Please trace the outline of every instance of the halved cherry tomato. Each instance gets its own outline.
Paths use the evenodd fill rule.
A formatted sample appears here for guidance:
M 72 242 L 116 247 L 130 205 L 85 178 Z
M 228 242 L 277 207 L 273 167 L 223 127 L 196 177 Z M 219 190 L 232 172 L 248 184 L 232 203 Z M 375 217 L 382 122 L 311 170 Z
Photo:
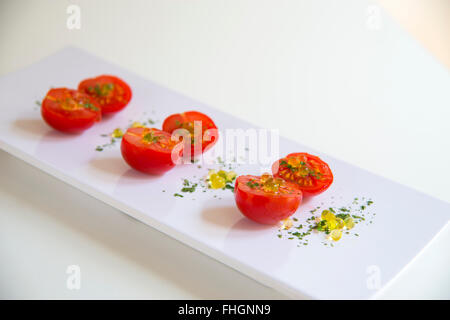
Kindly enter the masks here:
M 63 88 L 57 88 L 49 90 L 42 103 L 41 112 L 43 119 L 52 127 L 60 131 L 72 133 L 80 132 L 92 126 L 97 121 L 101 121 L 101 111 L 98 105 L 90 96 L 73 89 Z
M 191 140 L 191 156 L 192 158 L 198 154 L 195 153 L 203 153 L 209 149 L 217 142 L 218 136 L 217 128 L 211 118 L 204 114 L 196 111 L 187 111 L 187 112 L 171 115 L 164 120 L 162 127 L 163 131 L 170 133 L 178 129 L 185 129 L 189 132 Z M 196 123 L 199 123 L 198 129 L 202 129 L 196 131 L 195 128 Z M 198 143 L 198 152 L 195 148 Z
M 275 176 L 284 179 L 288 182 L 293 184 L 302 191 L 305 196 L 310 196 L 319 194 L 326 190 L 330 186 L 333 181 L 333 174 L 327 163 L 323 162 L 319 157 L 306 153 L 292 153 L 272 164 L 272 171 Z
M 264 174 L 261 176 L 254 176 L 250 175 L 240 176 L 236 179 L 235 186 L 235 198 L 237 206 L 242 213 L 250 219 L 259 223 L 273 225 L 287 218 L 296 212 L 302 200 L 302 192 L 294 187 L 284 182 L 283 179 L 275 178 L 269 174 Z
M 103 113 L 111 113 L 119 111 L 126 107 L 132 97 L 132 93 L 131 89 L 127 83 L 117 77 L 108 75 L 102 75 L 97 77 L 83 80 L 78 86 L 78 90 L 90 95 L 97 101 L 100 106 Z
M 177 142 L 172 141 L 169 133 L 153 128 L 138 127 L 136 128 L 129 128 L 123 136 L 121 144 L 121 152 L 124 159 L 132 168 L 145 173 L 159 175 L 173 168 L 175 165 L 174 161 L 178 160 L 179 154 L 174 153 L 174 159 L 172 159 L 172 152 Z

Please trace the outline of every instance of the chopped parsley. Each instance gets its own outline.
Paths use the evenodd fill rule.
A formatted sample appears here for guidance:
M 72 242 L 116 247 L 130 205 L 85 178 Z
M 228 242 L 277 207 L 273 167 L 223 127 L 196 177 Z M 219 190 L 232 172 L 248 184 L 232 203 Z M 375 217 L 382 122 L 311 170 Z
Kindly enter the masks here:
M 105 148 L 113 146 L 117 142 L 117 138 L 111 138 L 110 142 L 102 145 L 97 146 L 95 150 L 101 152 L 99 151 L 103 151 Z
M 158 142 L 160 138 L 159 136 L 155 136 L 153 132 L 151 131 L 142 136 L 144 137 L 141 139 L 145 142 L 149 143 L 153 143 Z
M 302 169 L 306 172 L 306 176 L 311 176 L 317 179 L 321 179 L 322 173 L 314 170 L 309 167 L 306 162 L 302 161 L 299 162 L 301 163 L 299 163 Z M 288 169 L 292 172 L 296 172 L 299 171 L 300 167 L 297 167 L 290 164 L 285 160 L 281 160 L 280 163 L 280 164 Z
M 248 186 L 253 189 L 254 189 L 254 188 L 259 186 L 259 184 L 260 183 L 249 181 L 245 184 Z
M 233 191 L 234 193 L 234 187 L 231 183 L 227 183 L 224 188 L 227 189 L 229 189 Z
M 183 182 L 184 187 L 180 190 L 183 192 L 186 192 L 193 193 L 196 189 L 198 185 L 197 183 L 191 183 L 186 179 L 184 179 L 184 184 Z
M 114 88 L 114 84 L 112 83 L 109 83 L 101 85 L 97 84 L 93 87 L 88 87 L 88 91 L 91 93 L 95 93 L 98 97 L 103 97 L 108 95 Z
M 313 233 L 322 233 L 328 241 L 322 241 L 322 244 L 329 247 L 334 247 L 335 244 L 328 242 L 332 240 L 334 242 L 339 241 L 344 234 L 348 235 L 352 234 L 356 237 L 360 237 L 359 233 L 355 233 L 353 229 L 359 223 L 366 221 L 367 227 L 374 222 L 371 220 L 367 221 L 368 218 L 374 219 L 375 213 L 367 213 L 368 209 L 367 207 L 362 208 L 358 203 L 359 199 L 355 198 L 350 206 L 334 208 L 328 208 L 321 210 L 322 214 L 318 217 L 314 214 L 322 207 L 316 207 L 310 211 L 310 216 L 305 219 L 299 219 L 294 217 L 287 220 L 291 220 L 290 225 L 284 220 L 278 232 L 277 236 L 284 239 L 283 234 L 287 235 L 287 239 L 297 238 L 300 243 L 296 246 L 308 245 L 308 239 Z M 368 200 L 367 206 L 372 205 L 374 201 Z M 297 222 L 304 221 L 295 226 L 292 221 Z M 365 202 L 364 196 L 361 200 Z M 290 226 L 287 228 L 283 226 L 288 225 Z M 364 214 L 361 213 L 366 210 Z
M 350 217 L 350 214 L 343 214 L 342 213 L 334 215 L 337 217 L 335 218 L 340 218 L 340 219 L 344 220 Z
M 100 109 L 92 104 L 93 103 L 86 102 L 81 105 L 86 109 L 87 109 L 95 111 L 99 111 Z

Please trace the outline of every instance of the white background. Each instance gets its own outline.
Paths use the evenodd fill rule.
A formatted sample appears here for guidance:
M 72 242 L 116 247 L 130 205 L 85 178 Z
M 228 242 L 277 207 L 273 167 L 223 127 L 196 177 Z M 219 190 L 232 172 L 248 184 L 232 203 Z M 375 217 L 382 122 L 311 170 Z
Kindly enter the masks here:
M 345 47 L 359 48 L 347 34 L 366 32 L 369 2 L 349 1 L 345 7 L 331 1 L 280 1 L 275 2 L 247 1 L 136 1 L 132 5 L 125 1 L 3 1 L 0 5 L 0 73 L 4 74 L 25 66 L 69 44 L 76 45 L 157 82 L 240 117 L 266 127 L 280 128 L 282 134 L 341 159 L 446 201 L 450 201 L 448 184 L 450 173 L 447 167 L 450 162 L 448 121 L 450 112 L 430 98 L 422 110 L 411 110 L 407 102 L 418 97 L 416 92 L 392 91 L 392 100 L 398 104 L 374 105 L 337 81 L 334 73 L 314 73 L 317 61 L 323 61 L 332 71 L 351 72 L 351 65 L 335 66 Z M 0 298 L 284 298 L 279 294 L 257 283 L 101 203 L 1 152 L 0 213 Z M 449 253 L 450 233 L 448 229 L 380 296 L 386 298 L 450 298 Z M 384 41 L 377 42 L 377 46 L 388 46 L 393 56 L 404 53 L 405 71 L 413 64 L 416 68 L 410 76 L 419 78 L 431 68 L 444 68 L 389 17 L 382 12 L 380 28 L 372 31 Z M 66 267 L 72 264 L 81 265 L 83 287 L 78 291 L 66 290 Z M 81 7 L 81 30 L 68 30 L 66 8 L 73 2 Z M 300 93 L 303 86 L 310 86 L 325 94 L 305 98 Z M 299 51 L 311 51 L 311 67 L 296 60 Z M 360 109 L 348 108 L 341 102 L 353 97 L 361 101 Z M 428 78 L 438 88 L 449 83 Z M 2 245 L 13 240 L 15 247 Z M 349 29 L 356 24 L 361 30 Z M 0 106 L 3 112 L 9 106 Z M 352 59 L 341 57 L 344 62 Z

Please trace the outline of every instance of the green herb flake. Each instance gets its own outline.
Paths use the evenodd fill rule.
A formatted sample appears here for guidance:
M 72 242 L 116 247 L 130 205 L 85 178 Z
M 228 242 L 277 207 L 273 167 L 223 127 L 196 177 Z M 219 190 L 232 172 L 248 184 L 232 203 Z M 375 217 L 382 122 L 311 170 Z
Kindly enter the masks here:
M 249 181 L 245 184 L 248 186 L 253 189 L 258 186 L 259 186 L 259 184 L 255 182 Z
M 85 102 L 87 103 L 83 103 L 82 106 L 86 109 L 92 110 L 95 111 L 99 111 L 100 109 L 92 104 L 93 103 Z
M 155 136 L 153 132 L 151 131 L 142 136 L 144 137 L 141 139 L 145 142 L 149 143 L 153 143 L 158 142 L 160 138 L 159 136 Z
M 193 193 L 195 191 L 198 184 L 196 182 L 194 185 L 193 183 L 190 187 L 186 187 L 188 186 L 182 188 L 181 190 L 182 192 L 186 192 Z

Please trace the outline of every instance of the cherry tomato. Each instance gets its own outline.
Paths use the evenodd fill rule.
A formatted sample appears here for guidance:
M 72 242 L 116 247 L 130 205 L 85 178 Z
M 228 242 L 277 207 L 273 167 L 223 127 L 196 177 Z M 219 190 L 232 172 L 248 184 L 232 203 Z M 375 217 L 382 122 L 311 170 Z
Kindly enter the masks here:
M 122 110 L 128 104 L 132 97 L 132 93 L 131 89 L 127 83 L 117 77 L 108 75 L 103 75 L 96 77 L 83 80 L 78 86 L 78 90 L 92 96 L 99 104 L 103 113 L 113 113 Z
M 211 118 L 204 114 L 196 111 L 187 111 L 187 112 L 171 115 L 164 120 L 162 127 L 163 131 L 170 133 L 178 129 L 185 129 L 189 132 L 191 140 L 191 155 L 192 159 L 198 153 L 203 153 L 209 149 L 217 142 L 218 136 L 217 128 Z M 197 122 L 200 130 L 195 131 Z M 197 145 L 198 151 L 195 150 Z
M 311 196 L 319 194 L 325 191 L 330 186 L 333 181 L 333 174 L 327 163 L 323 162 L 319 157 L 306 153 L 292 153 L 272 164 L 272 171 L 275 177 L 279 177 L 294 185 L 303 192 L 304 196 Z
M 171 136 L 169 133 L 153 128 L 138 127 L 136 128 L 129 128 L 123 136 L 121 144 L 121 152 L 124 159 L 132 168 L 145 173 L 157 175 L 162 174 L 176 166 L 174 162 L 180 156 L 174 152 L 174 159 L 172 159 L 172 152 L 176 144 L 175 142 L 171 140 Z
M 97 103 L 89 96 L 76 90 L 65 88 L 56 88 L 48 91 L 48 92 L 42 103 L 41 112 L 43 119 L 53 128 L 63 132 L 75 133 L 80 132 L 89 128 L 97 121 L 101 121 L 101 110 Z
M 254 176 L 250 175 L 240 176 L 236 179 L 235 186 L 235 198 L 237 206 L 242 213 L 247 217 L 252 220 L 262 224 L 275 224 L 287 218 L 296 212 L 302 200 L 302 192 L 288 184 L 280 178 L 275 178 L 269 174 L 264 174 L 261 176 Z

